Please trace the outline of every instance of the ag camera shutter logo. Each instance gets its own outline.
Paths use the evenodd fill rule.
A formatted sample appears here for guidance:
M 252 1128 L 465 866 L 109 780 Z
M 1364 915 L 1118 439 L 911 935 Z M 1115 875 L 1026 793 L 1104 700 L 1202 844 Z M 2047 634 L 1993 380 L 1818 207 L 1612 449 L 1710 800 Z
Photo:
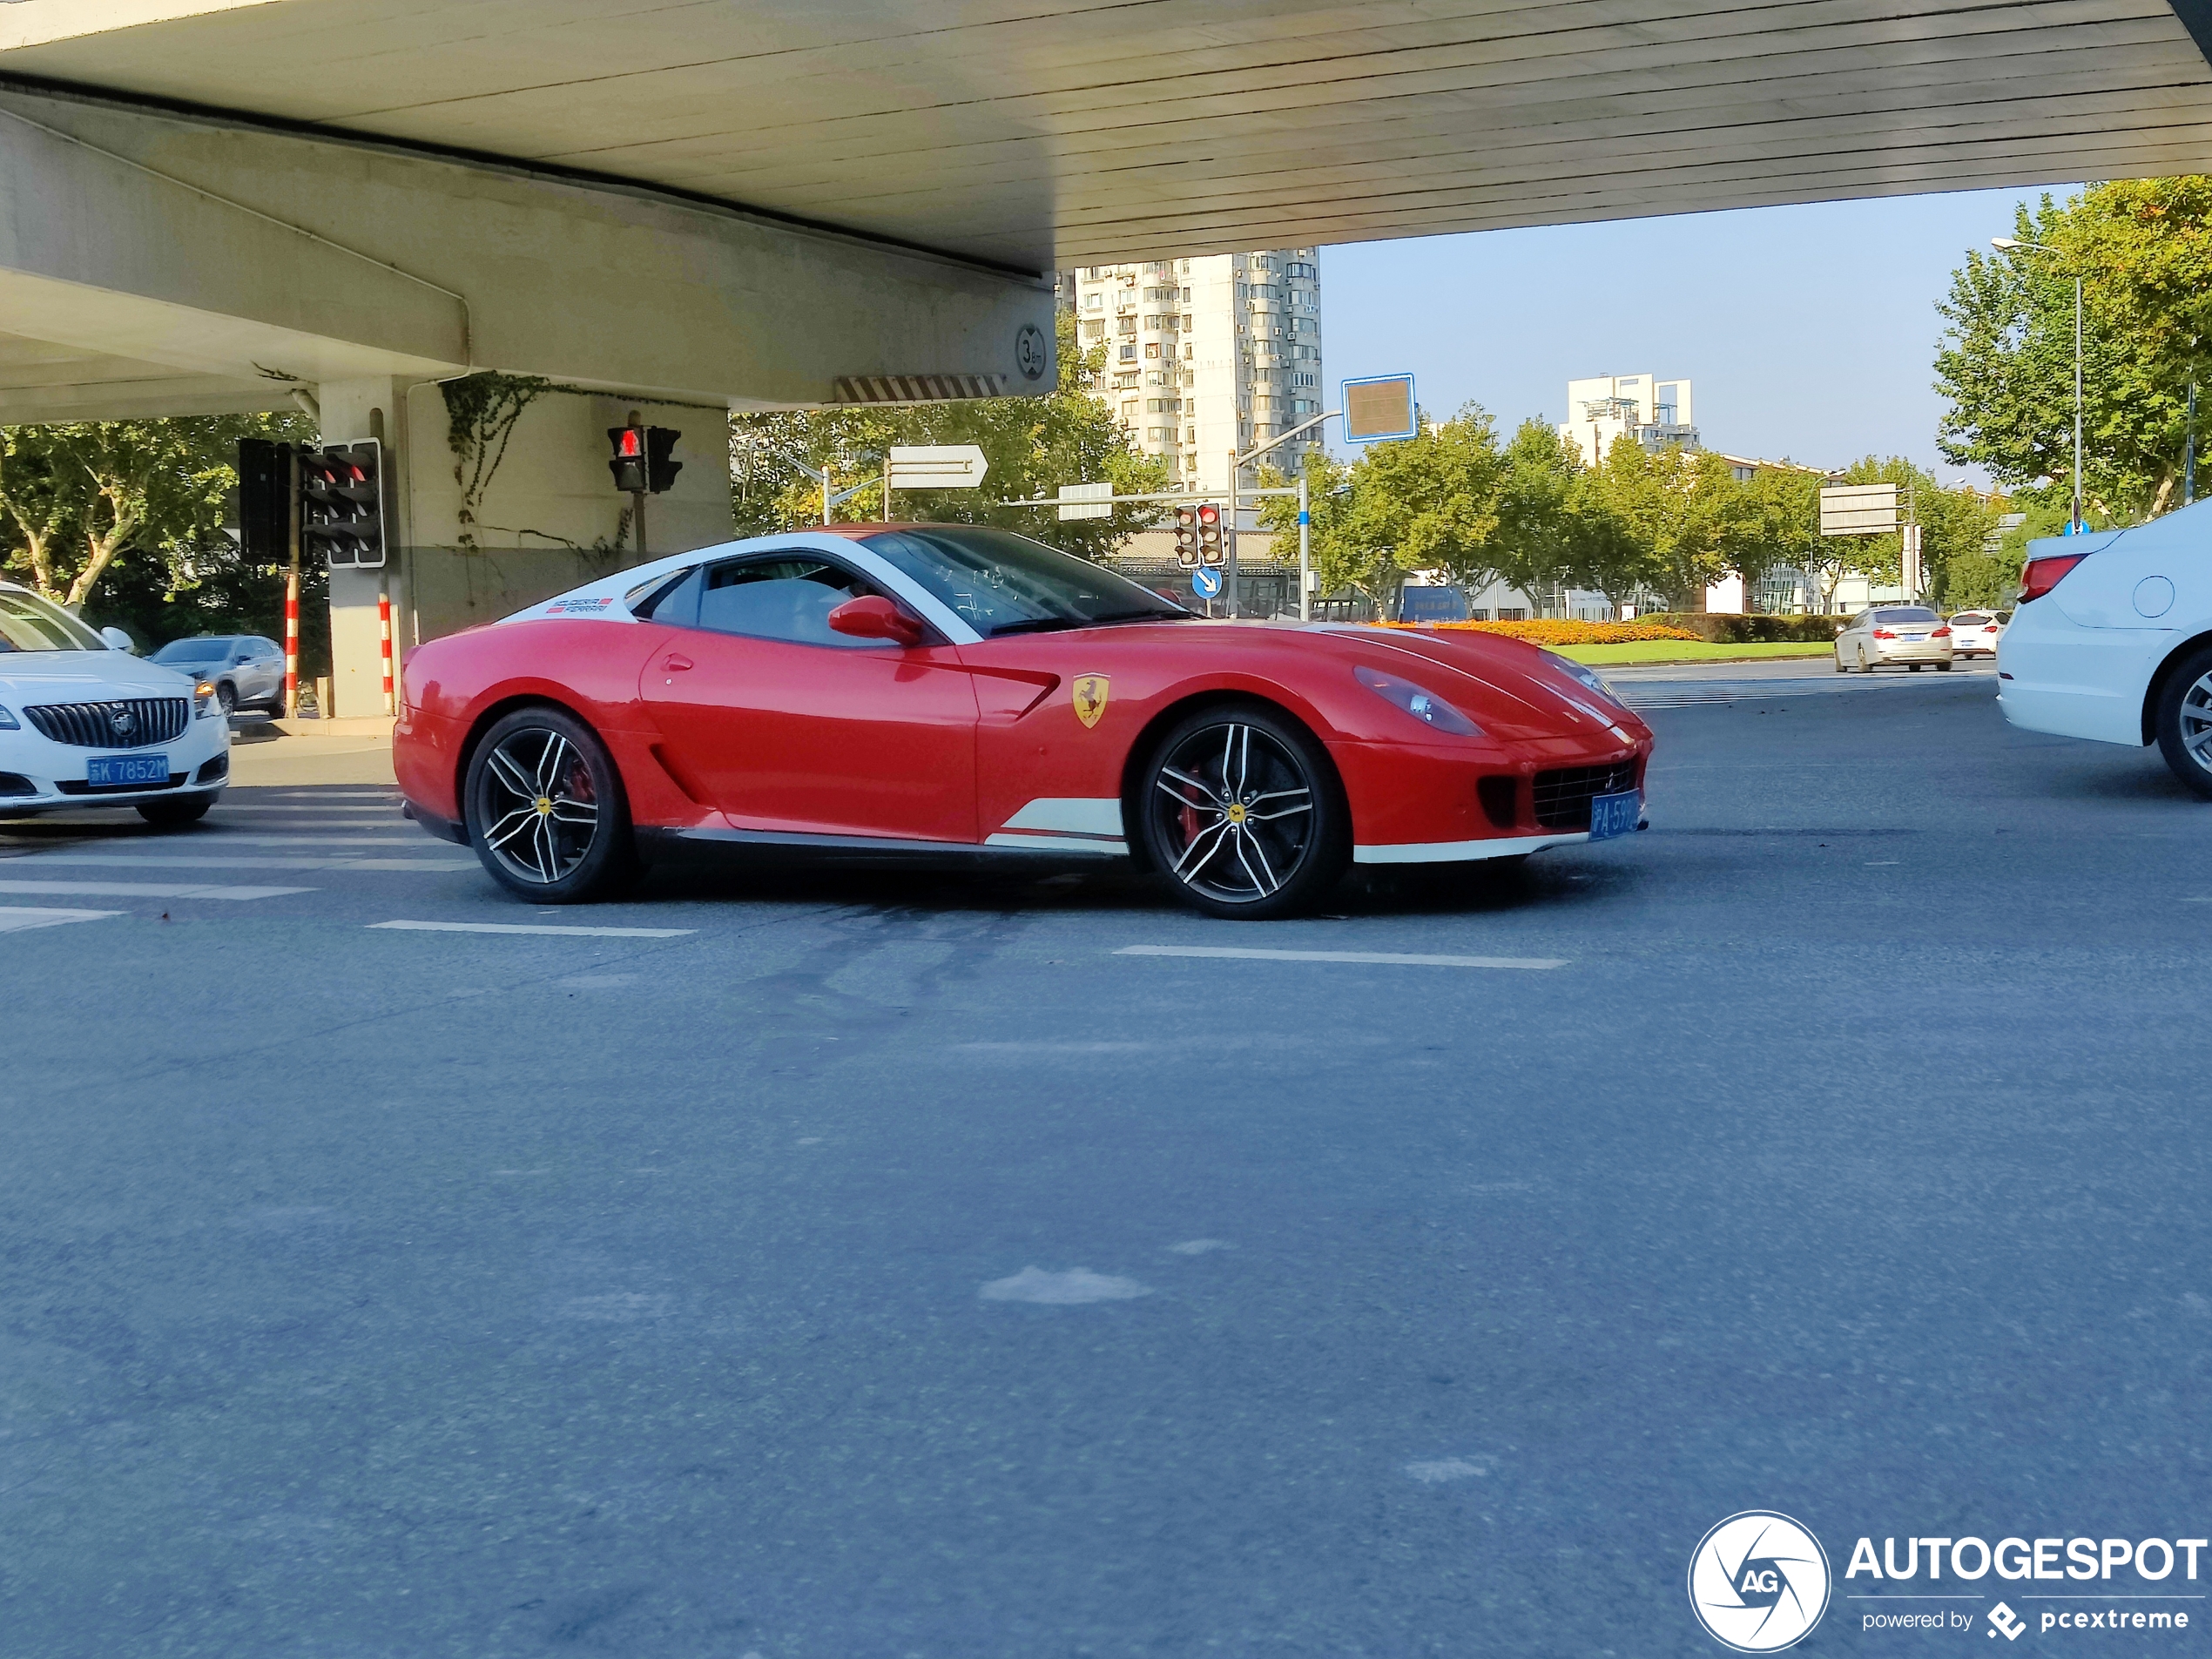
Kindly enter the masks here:
M 1830 1600 L 1832 1574 L 1820 1542 L 1800 1523 L 1779 1513 L 1754 1510 L 1732 1515 L 1709 1530 L 1693 1554 L 1689 1576 L 1689 1596 L 1696 1616 L 1710 1635 L 1728 1648 L 1744 1653 L 1771 1653 L 1791 1647 L 1810 1633 L 1820 1620 Z

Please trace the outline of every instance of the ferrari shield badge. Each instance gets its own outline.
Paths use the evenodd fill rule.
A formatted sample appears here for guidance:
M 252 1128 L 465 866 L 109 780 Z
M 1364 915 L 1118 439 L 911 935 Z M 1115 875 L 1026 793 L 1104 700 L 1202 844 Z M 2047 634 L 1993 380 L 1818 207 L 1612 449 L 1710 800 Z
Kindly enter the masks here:
M 1072 702 L 1076 717 L 1086 728 L 1094 728 L 1102 718 L 1108 703 L 1109 692 L 1109 678 L 1105 675 L 1088 674 L 1076 677 L 1072 685 Z

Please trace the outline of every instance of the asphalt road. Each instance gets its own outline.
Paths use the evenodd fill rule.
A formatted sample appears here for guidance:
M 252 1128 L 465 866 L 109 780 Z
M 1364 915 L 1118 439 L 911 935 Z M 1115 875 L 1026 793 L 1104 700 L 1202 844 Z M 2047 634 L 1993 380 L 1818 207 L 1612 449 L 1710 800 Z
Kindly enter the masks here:
M 374 787 L 239 788 L 201 832 L 163 837 L 91 817 L 0 828 L 0 926 L 35 910 L 111 913 L 0 934 L 7 1022 L 0 1245 L 0 1652 L 32 1656 L 718 1656 L 776 1658 L 1709 1654 L 1683 1588 L 1698 1537 L 1735 1510 L 1782 1509 L 1824 1541 L 1838 1599 L 1802 1652 L 1919 1652 L 1932 1637 L 1865 1633 L 1844 1565 L 1858 1534 L 2178 1536 L 2208 1532 L 2207 914 L 2212 808 L 2181 793 L 2154 755 L 2008 732 L 1985 673 L 1846 680 L 1741 671 L 1630 678 L 1640 701 L 1749 683 L 1725 700 L 1658 707 L 1649 833 L 1534 860 L 1521 877 L 1348 886 L 1329 917 L 1264 927 L 1206 922 L 1121 880 L 1003 886 L 877 878 L 657 880 L 632 904 L 547 914 L 501 899 L 467 855 L 402 825 Z M 1560 964 L 1494 968 L 1123 954 L 1133 947 L 1465 955 Z M 663 938 L 391 929 L 391 921 L 684 930 Z

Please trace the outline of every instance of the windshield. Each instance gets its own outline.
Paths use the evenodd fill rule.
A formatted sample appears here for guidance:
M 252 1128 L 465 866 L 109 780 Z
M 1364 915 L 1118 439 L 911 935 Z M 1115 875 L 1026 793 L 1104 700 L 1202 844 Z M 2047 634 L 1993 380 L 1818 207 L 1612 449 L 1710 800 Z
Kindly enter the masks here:
M 1936 613 L 1929 609 L 1919 607 L 1902 607 L 1880 610 L 1874 614 L 1873 620 L 1877 625 L 1932 624 L 1939 621 Z
M 150 660 L 163 664 L 199 663 L 220 661 L 227 655 L 231 643 L 227 637 L 188 639 L 171 642 L 154 653 Z
M 922 526 L 869 535 L 861 543 L 908 575 L 986 637 L 1126 621 L 1189 619 L 1190 613 L 1110 570 L 1013 532 L 981 526 Z
M 28 592 L 17 590 L 0 590 L 0 651 L 106 651 L 106 643 L 92 631 L 58 607 Z

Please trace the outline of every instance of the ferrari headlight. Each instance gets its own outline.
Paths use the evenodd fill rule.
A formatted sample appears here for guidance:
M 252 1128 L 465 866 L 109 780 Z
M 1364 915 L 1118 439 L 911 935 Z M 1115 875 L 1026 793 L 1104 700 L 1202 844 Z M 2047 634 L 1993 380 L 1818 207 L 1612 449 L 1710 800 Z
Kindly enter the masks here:
M 1409 681 L 1361 664 L 1353 671 L 1359 683 L 1419 720 L 1437 730 L 1461 736 L 1482 736 L 1481 728 L 1440 697 Z
M 1608 684 L 1594 669 L 1556 653 L 1547 651 L 1552 665 L 1609 704 L 1618 706 L 1625 706 Z
M 12 731 L 20 729 L 18 721 L 13 712 L 4 706 L 0 706 L 0 730 Z
M 216 687 L 212 681 L 200 680 L 194 686 L 195 707 L 195 718 L 210 718 L 220 712 Z

